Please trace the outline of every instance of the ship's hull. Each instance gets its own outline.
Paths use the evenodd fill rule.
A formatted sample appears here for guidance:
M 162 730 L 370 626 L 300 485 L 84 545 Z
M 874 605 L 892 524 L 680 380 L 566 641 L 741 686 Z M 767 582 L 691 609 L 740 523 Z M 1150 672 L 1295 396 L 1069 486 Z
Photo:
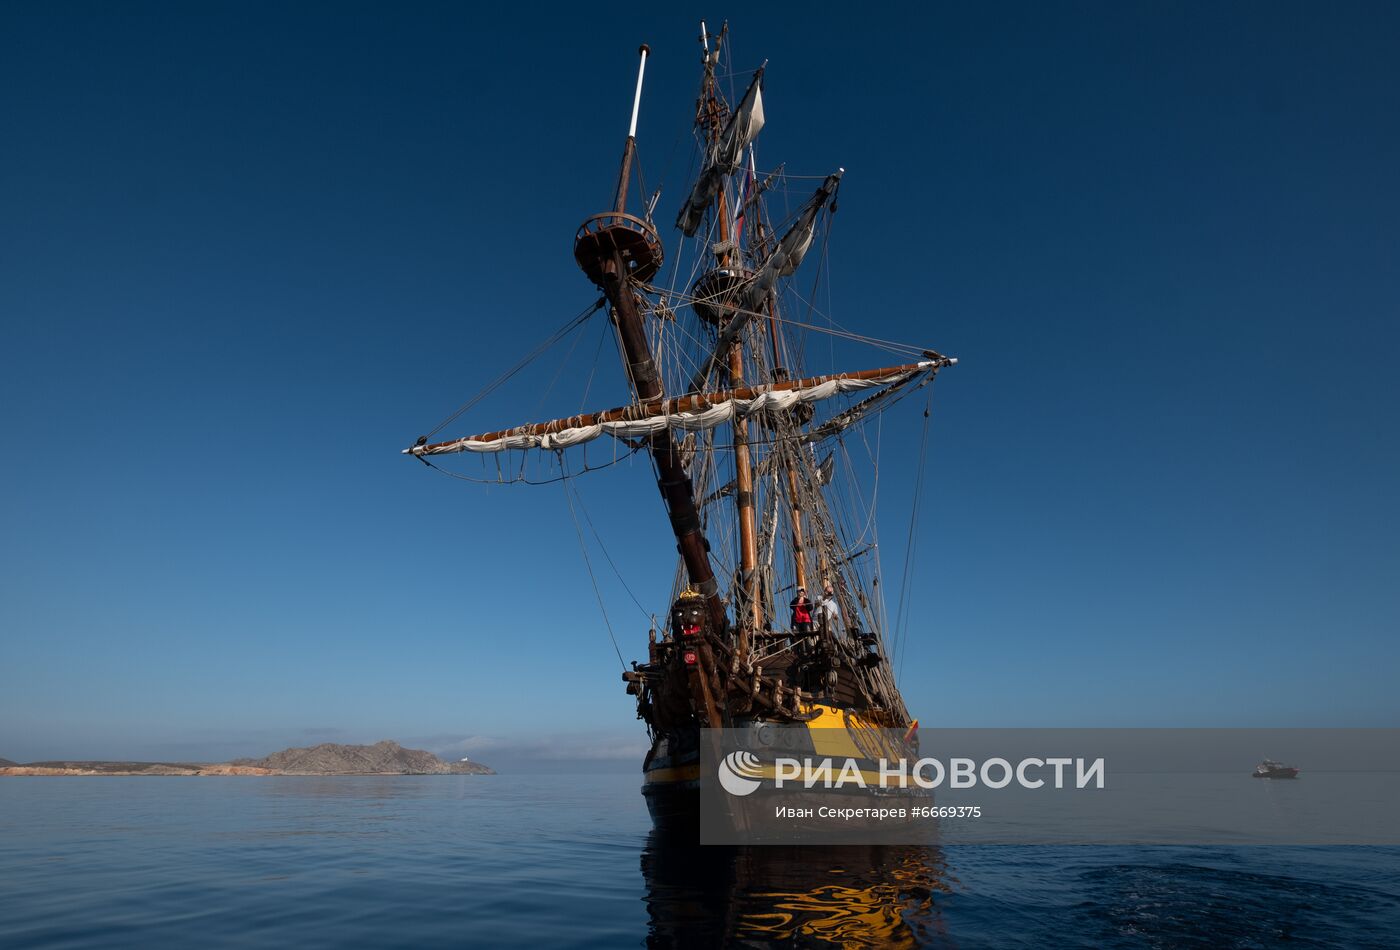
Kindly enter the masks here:
M 698 778 L 698 766 L 694 770 L 694 778 L 686 780 L 672 780 L 646 781 L 642 790 L 654 827 L 659 830 L 681 832 L 699 831 L 700 794 Z
M 1299 769 L 1290 767 L 1282 768 L 1262 770 L 1257 770 L 1252 773 L 1252 777 L 1257 778 L 1280 779 L 1296 779 L 1299 774 Z
M 700 760 L 701 728 L 692 726 L 677 732 L 656 736 L 643 764 L 642 792 L 654 825 L 660 831 L 681 833 L 690 836 L 698 835 L 700 807 Z M 848 744 L 852 732 L 866 735 L 863 745 L 868 752 L 871 740 L 888 744 L 888 731 L 871 722 L 858 712 L 826 704 L 814 704 L 805 708 L 806 722 L 784 724 L 789 727 L 806 727 L 812 750 L 819 755 L 848 755 L 858 751 Z M 830 792 L 814 798 L 812 804 L 831 804 Z M 889 758 L 896 758 L 904 752 L 900 749 L 890 748 L 885 750 Z M 772 812 L 763 796 L 754 796 L 755 806 L 764 801 L 762 808 Z M 926 792 L 911 793 L 914 798 L 927 798 Z M 793 801 L 790 794 L 784 801 L 790 805 Z
M 691 727 L 674 734 L 656 737 L 643 765 L 643 779 L 642 792 L 654 825 L 659 830 L 698 834 L 700 785 L 699 752 L 699 728 Z

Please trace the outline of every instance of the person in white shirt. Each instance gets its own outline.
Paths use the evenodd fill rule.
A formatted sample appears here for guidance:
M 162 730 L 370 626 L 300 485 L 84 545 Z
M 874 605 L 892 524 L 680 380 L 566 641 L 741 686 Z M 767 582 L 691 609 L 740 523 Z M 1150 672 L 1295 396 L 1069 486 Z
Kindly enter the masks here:
M 816 605 L 817 618 L 825 630 L 834 633 L 839 627 L 841 612 L 835 596 L 833 585 L 828 581 L 824 583 L 823 595 Z

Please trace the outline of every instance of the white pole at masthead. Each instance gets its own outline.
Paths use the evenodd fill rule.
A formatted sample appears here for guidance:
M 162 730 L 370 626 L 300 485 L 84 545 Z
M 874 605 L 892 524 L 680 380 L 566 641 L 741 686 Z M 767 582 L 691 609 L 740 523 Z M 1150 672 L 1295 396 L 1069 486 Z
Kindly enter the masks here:
M 629 129 L 629 137 L 635 138 L 644 73 L 647 57 L 649 53 L 649 47 L 644 44 L 638 49 L 641 56 L 634 98 L 634 102 Z

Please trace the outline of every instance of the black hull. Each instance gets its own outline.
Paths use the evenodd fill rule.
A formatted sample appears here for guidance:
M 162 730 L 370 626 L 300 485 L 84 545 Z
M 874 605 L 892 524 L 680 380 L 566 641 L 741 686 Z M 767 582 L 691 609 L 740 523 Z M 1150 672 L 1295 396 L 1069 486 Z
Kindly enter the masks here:
M 700 794 L 698 786 L 688 787 L 681 785 L 649 785 L 643 787 L 642 792 L 655 829 L 661 833 L 685 836 L 693 841 L 698 839 L 699 827 Z
M 699 767 L 699 728 L 691 727 L 669 735 L 657 737 L 643 764 L 643 784 L 641 789 L 655 828 L 660 832 L 679 835 L 694 841 L 698 839 L 700 798 Z

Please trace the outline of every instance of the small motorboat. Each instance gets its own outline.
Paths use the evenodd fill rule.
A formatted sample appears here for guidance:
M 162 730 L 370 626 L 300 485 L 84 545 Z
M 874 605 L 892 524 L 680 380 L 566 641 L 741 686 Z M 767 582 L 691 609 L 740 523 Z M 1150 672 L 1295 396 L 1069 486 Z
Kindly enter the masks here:
M 1299 768 L 1285 765 L 1267 758 L 1252 772 L 1252 777 L 1257 778 L 1286 779 L 1296 779 L 1299 774 Z

